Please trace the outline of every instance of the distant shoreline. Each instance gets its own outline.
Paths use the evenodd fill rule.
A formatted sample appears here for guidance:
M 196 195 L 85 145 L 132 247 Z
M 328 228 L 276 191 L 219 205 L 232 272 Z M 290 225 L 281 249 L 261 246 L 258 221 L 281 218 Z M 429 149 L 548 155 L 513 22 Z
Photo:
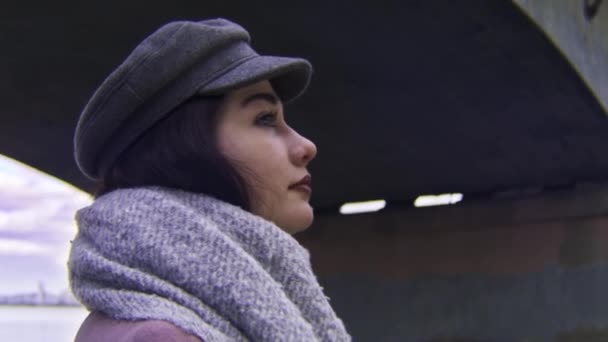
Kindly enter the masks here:
M 81 305 L 72 294 L 70 291 L 66 290 L 59 294 L 55 294 L 44 291 L 43 285 L 39 285 L 39 292 L 29 293 L 25 293 L 9 295 L 0 295 L 0 305 L 23 306 L 27 306 L 31 307 L 38 306 L 56 307 L 81 306 Z
M 54 308 L 58 307 L 71 308 L 83 308 L 85 307 L 81 304 L 51 304 L 53 303 L 45 304 L 39 304 L 19 303 L 0 303 L 0 307 L 13 306 L 34 307 L 39 307 Z
M 5 307 L 28 307 L 32 308 L 37 307 L 44 307 L 51 308 L 55 307 L 78 308 L 85 308 L 84 306 L 78 303 L 70 304 L 54 304 L 50 303 L 46 304 L 40 304 L 20 303 L 0 303 L 0 308 Z

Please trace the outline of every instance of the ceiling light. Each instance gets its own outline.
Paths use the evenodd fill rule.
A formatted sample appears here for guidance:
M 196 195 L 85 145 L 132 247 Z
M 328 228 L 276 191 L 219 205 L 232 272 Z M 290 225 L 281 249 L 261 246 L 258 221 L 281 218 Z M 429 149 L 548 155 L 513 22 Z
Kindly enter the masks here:
M 371 200 L 373 201 L 355 202 L 347 203 L 343 204 L 340 208 L 340 214 L 355 214 L 360 213 L 375 212 L 385 208 L 386 204 L 386 200 Z
M 449 193 L 451 194 L 429 195 L 423 195 L 418 197 L 414 202 L 414 207 L 423 207 L 445 205 L 449 205 L 454 204 L 460 202 L 463 198 L 463 194 L 459 193 Z

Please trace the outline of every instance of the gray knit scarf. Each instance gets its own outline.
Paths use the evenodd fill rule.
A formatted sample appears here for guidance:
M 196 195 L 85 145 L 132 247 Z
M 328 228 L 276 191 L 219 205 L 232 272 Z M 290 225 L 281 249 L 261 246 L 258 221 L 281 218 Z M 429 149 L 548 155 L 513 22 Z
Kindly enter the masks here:
M 166 320 L 206 341 L 347 341 L 351 338 L 329 304 L 311 269 L 308 252 L 294 239 L 272 223 L 229 204 L 204 195 L 157 187 L 116 190 L 99 198 L 91 206 L 81 209 L 76 215 L 79 231 L 73 243 L 69 263 L 71 287 L 77 298 L 90 310 L 100 311 L 118 320 Z

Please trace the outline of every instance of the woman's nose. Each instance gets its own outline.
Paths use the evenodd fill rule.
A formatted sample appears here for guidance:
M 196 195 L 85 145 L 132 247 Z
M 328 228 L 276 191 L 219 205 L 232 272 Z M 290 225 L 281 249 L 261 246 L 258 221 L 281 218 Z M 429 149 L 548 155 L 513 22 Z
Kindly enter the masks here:
M 299 166 L 305 166 L 313 159 L 314 159 L 317 153 L 317 148 L 315 144 L 310 140 L 300 135 L 294 131 L 296 142 L 293 147 L 292 153 L 292 157 L 295 164 Z

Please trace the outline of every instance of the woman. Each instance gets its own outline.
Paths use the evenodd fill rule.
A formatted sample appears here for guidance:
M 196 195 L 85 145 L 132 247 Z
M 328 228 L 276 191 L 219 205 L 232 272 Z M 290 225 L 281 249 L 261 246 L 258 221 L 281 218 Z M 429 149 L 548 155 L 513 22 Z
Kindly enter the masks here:
M 336 316 L 311 270 L 308 253 L 289 235 L 306 229 L 313 221 L 313 211 L 310 205 L 311 179 L 306 167 L 316 154 L 315 144 L 295 132 L 285 121 L 283 104 L 298 97 L 307 87 L 311 72 L 311 65 L 304 59 L 260 56 L 249 45 L 249 35 L 243 28 L 227 20 L 217 19 L 197 22 L 173 22 L 164 26 L 140 43 L 124 62 L 103 82 L 81 114 L 75 136 L 75 158 L 82 172 L 100 185 L 94 204 L 77 212 L 78 234 L 73 242 L 69 263 L 71 285 L 76 297 L 92 312 L 78 331 L 76 341 L 342 341 L 351 339 Z

